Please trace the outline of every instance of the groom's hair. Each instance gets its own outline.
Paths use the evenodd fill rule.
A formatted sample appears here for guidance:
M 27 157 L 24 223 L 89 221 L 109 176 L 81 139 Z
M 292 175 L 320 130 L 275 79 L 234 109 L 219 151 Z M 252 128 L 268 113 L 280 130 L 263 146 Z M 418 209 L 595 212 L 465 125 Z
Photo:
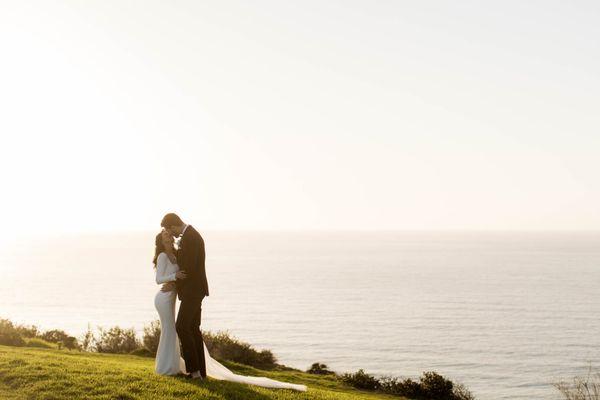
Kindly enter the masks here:
M 161 222 L 161 227 L 165 228 L 169 228 L 173 226 L 179 226 L 184 225 L 184 224 L 180 217 L 174 213 L 167 213 L 163 218 Z

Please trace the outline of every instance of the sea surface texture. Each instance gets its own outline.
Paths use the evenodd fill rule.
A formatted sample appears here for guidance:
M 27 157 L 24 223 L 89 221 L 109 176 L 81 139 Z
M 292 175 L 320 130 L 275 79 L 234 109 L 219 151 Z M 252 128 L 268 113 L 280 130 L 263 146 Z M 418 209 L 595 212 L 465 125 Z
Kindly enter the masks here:
M 210 330 L 226 330 L 259 348 L 271 348 L 282 364 L 304 369 L 317 360 L 340 372 L 362 370 L 372 373 L 415 377 L 431 369 L 467 385 L 481 399 L 554 399 L 559 398 L 551 383 L 585 373 L 590 365 L 600 368 L 600 233 L 320 232 L 202 232 L 206 241 L 207 267 L 211 295 L 203 303 L 203 328 Z M 60 328 L 79 336 L 89 325 L 133 327 L 141 333 L 143 326 L 157 317 L 152 300 L 157 289 L 151 262 L 155 233 L 68 236 L 7 241 L 0 244 L 0 267 L 3 283 L 0 293 L 0 317 L 48 329 Z

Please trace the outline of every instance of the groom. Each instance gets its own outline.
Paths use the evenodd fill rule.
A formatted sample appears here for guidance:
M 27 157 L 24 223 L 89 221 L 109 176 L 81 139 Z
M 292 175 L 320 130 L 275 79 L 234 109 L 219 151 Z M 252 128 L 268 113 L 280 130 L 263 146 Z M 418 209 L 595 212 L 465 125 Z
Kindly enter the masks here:
M 203 298 L 209 295 L 208 284 L 205 269 L 205 250 L 203 238 L 191 225 L 187 225 L 175 213 L 169 213 L 162 218 L 161 226 L 174 237 L 181 237 L 176 256 L 178 265 L 181 271 L 186 271 L 186 279 L 177 279 L 176 284 L 178 296 L 181 302 L 176 322 L 176 328 L 182 347 L 187 372 L 195 379 L 202 379 L 206 377 L 206 370 L 203 339 L 200 329 L 201 319 L 201 307 Z

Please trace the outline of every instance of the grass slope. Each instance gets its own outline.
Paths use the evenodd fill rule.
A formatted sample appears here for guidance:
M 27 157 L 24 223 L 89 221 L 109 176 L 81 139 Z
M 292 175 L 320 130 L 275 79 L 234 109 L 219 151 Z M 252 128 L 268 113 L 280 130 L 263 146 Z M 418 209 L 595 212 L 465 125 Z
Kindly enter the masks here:
M 195 383 L 183 378 L 157 376 L 153 371 L 154 359 L 125 355 L 100 354 L 50 349 L 0 346 L 0 399 L 15 400 L 67 400 L 75 399 L 106 400 L 110 399 L 127 400 L 156 399 L 285 400 L 299 399 L 322 400 L 358 400 L 400 399 L 396 397 L 358 391 L 341 384 L 331 377 L 317 376 L 296 371 L 264 371 L 233 363 L 225 363 L 230 369 L 239 374 L 268 377 L 283 381 L 306 384 L 309 388 L 306 393 L 299 393 L 287 390 L 275 390 L 213 380 L 201 383 Z

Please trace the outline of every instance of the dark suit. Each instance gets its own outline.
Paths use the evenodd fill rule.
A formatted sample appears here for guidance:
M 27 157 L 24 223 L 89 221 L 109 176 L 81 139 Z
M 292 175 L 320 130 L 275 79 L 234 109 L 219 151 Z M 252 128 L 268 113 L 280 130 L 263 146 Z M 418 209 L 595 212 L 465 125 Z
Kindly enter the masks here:
M 202 376 L 206 378 L 206 371 L 202 335 L 200 330 L 201 318 L 201 307 L 203 298 L 209 294 L 205 266 L 205 251 L 204 242 L 200 234 L 190 225 L 185 231 L 181 239 L 177 253 L 177 262 L 180 270 L 185 271 L 187 275 L 185 279 L 176 282 L 178 296 L 181 301 L 176 323 L 176 328 L 182 347 L 187 372 L 200 371 Z

